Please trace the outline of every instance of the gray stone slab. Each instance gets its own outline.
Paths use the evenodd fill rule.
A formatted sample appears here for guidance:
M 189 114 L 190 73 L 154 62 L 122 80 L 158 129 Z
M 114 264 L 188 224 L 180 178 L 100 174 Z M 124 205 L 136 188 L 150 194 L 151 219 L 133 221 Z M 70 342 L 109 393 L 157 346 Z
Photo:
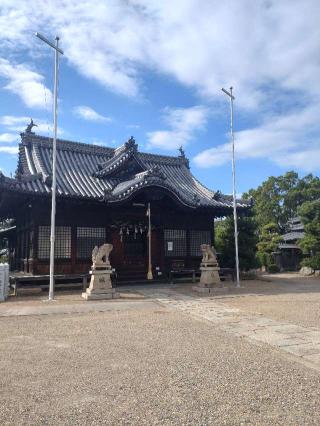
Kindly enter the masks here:
M 311 343 L 310 343 L 305 344 L 293 345 L 282 347 L 283 351 L 284 350 L 295 355 L 300 356 L 313 355 L 320 354 L 320 345 L 315 345 Z
M 201 287 L 195 286 L 191 288 L 200 295 L 214 295 L 227 294 L 229 290 L 227 287 Z
M 314 364 L 318 367 L 320 367 L 320 353 L 316 354 L 314 354 L 303 356 L 303 360 L 304 359 Z
M 100 300 L 115 299 L 120 298 L 120 294 L 115 292 L 107 293 L 82 293 L 82 297 L 86 300 L 88 301 L 93 300 Z

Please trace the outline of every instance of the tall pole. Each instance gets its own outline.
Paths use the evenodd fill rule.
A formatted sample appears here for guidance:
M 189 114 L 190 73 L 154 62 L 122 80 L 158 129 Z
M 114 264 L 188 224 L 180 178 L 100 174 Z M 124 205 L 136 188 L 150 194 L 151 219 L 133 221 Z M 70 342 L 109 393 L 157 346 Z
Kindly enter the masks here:
M 236 274 L 237 282 L 236 286 L 240 288 L 239 258 L 238 247 L 238 232 L 237 219 L 236 196 L 236 188 L 235 165 L 235 155 L 234 132 L 234 115 L 233 102 L 235 98 L 233 95 L 233 87 L 230 87 L 230 92 L 222 88 L 222 90 L 230 99 L 230 128 L 232 147 L 232 167 L 233 189 L 233 205 L 234 227 L 235 251 Z
M 150 201 L 148 204 L 148 269 L 147 278 L 148 280 L 152 280 L 153 278 L 152 268 L 151 253 L 151 216 Z
M 52 185 L 51 216 L 50 243 L 50 273 L 49 292 L 49 301 L 54 300 L 54 267 L 55 235 L 55 227 L 56 205 L 56 151 L 57 129 L 57 114 L 58 82 L 58 73 L 59 53 L 63 55 L 63 51 L 59 47 L 59 37 L 56 36 L 54 44 L 38 33 L 35 35 L 47 44 L 54 49 L 55 60 L 54 67 L 54 134 L 53 138 L 52 159 Z

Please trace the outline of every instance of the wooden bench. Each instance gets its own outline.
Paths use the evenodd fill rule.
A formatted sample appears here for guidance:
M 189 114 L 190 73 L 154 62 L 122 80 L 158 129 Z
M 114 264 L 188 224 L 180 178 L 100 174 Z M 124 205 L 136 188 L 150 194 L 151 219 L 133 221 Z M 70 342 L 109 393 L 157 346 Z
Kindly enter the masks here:
M 18 296 L 18 289 L 22 287 L 34 287 L 44 289 L 48 289 L 49 287 L 50 275 L 14 275 L 10 277 L 10 284 L 14 290 L 13 296 Z M 67 274 L 65 275 L 54 275 L 54 288 L 63 288 L 77 286 L 78 288 L 80 285 L 85 292 L 90 274 Z M 80 280 L 80 282 L 73 282 L 76 280 Z
M 191 276 L 193 284 L 194 282 L 195 284 L 196 276 L 196 270 L 192 269 L 179 269 L 175 270 L 170 270 L 169 273 L 169 281 L 172 285 L 173 283 L 173 276 Z

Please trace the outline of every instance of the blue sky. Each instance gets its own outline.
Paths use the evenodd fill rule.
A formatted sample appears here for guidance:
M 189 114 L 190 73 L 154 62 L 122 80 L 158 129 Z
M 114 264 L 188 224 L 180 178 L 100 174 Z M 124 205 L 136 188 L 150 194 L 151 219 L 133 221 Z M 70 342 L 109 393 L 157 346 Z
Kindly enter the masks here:
M 51 38 L 59 34 L 65 55 L 61 58 L 59 96 L 59 134 L 61 138 L 116 147 L 133 134 L 141 151 L 177 155 L 177 147 L 183 145 L 194 175 L 210 188 L 231 194 L 231 154 L 229 132 L 229 103 L 220 88 L 234 86 L 237 174 L 237 192 L 241 193 L 258 185 L 270 175 L 278 175 L 293 168 L 303 175 L 310 172 L 318 175 L 320 168 L 320 78 L 320 3 L 316 0 L 241 1 L 183 0 L 170 1 L 122 0 L 75 1 L 1 0 L 0 8 L 0 168 L 6 175 L 15 172 L 19 134 L 27 125 L 31 116 L 39 126 L 35 132 L 51 136 L 52 115 L 53 55 L 49 48 L 33 35 L 36 30 Z

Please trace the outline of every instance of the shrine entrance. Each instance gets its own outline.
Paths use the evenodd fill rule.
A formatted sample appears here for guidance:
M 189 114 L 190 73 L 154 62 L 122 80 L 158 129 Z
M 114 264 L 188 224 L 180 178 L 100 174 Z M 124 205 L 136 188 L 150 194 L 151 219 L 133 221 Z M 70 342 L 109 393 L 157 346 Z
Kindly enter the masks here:
M 114 232 L 113 235 L 112 241 L 114 248 L 111 254 L 112 264 L 115 268 L 117 272 L 119 281 L 126 281 L 145 280 L 147 275 L 148 261 L 148 248 L 147 233 L 145 232 L 132 233 L 126 231 L 119 235 L 119 232 Z
M 143 234 L 138 233 L 136 236 L 131 234 L 123 236 L 123 249 L 124 255 L 123 264 L 125 269 L 137 269 L 146 272 L 147 270 L 147 237 L 145 233 Z

